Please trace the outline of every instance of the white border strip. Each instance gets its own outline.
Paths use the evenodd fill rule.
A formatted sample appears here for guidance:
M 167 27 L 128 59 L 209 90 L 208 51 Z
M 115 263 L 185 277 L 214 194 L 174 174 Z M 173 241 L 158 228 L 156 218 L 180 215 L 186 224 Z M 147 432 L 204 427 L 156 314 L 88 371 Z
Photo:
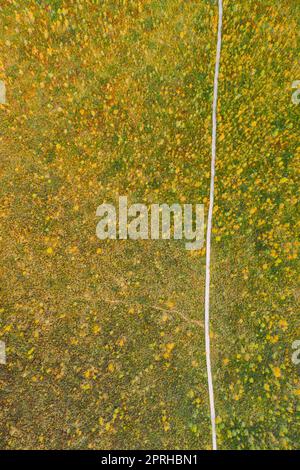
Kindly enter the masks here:
M 210 408 L 210 412 L 212 432 L 212 440 L 213 450 L 217 450 L 217 443 L 215 417 L 215 412 L 214 395 L 212 374 L 210 352 L 210 317 L 209 313 L 210 301 L 210 272 L 211 250 L 212 218 L 213 214 L 214 198 L 215 163 L 216 159 L 217 125 L 218 84 L 221 52 L 222 40 L 223 5 L 222 0 L 218 0 L 219 9 L 217 46 L 216 57 L 214 83 L 214 91 L 212 113 L 212 147 L 211 170 L 210 193 L 210 197 L 207 228 L 206 257 L 205 299 L 205 342 L 206 358 L 208 385 Z

